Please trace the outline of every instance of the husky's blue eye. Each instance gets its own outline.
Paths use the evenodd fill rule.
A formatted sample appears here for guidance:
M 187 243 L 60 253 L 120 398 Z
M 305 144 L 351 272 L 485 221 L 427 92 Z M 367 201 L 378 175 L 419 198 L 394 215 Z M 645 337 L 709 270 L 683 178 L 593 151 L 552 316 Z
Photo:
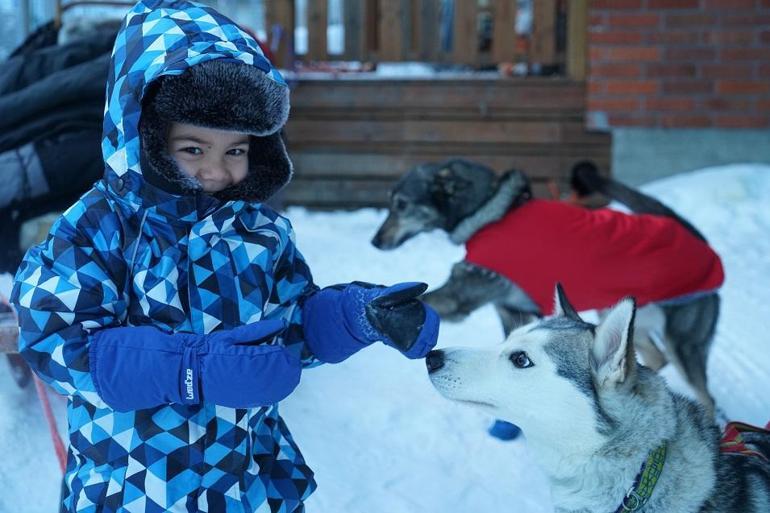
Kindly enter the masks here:
M 534 363 L 531 361 L 526 353 L 522 351 L 516 351 L 510 355 L 509 359 L 513 363 L 515 367 L 520 368 L 528 368 L 534 366 Z

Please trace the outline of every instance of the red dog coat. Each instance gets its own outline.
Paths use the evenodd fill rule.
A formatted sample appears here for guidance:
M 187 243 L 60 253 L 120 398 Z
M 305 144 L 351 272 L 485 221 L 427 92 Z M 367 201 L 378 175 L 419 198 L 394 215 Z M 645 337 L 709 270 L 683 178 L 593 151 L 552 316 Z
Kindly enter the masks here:
M 706 243 L 700 240 L 671 218 L 653 215 L 631 215 L 608 209 L 590 210 L 556 201 L 532 200 L 506 214 L 502 219 L 479 230 L 466 243 L 466 261 L 492 270 L 508 278 L 528 293 L 543 314 L 549 315 L 553 309 L 555 284 L 560 281 L 577 311 L 610 307 L 624 297 L 634 296 L 639 306 L 717 289 L 723 282 L 724 276 L 720 258 Z

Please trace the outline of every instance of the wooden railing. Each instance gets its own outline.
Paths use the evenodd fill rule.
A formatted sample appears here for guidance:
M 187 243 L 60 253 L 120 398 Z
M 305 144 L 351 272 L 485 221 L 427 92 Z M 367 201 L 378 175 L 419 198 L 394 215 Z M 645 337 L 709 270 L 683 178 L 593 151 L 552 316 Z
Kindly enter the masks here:
M 291 68 L 298 62 L 311 62 L 338 60 L 369 62 L 402 61 L 419 61 L 467 65 L 476 69 L 493 67 L 502 63 L 523 63 L 530 74 L 569 74 L 571 78 L 582 79 L 585 67 L 585 40 L 587 0 L 533 0 L 532 25 L 528 33 L 518 34 L 516 30 L 517 0 L 456 0 L 449 2 L 438 0 L 343 0 L 342 25 L 344 29 L 344 51 L 338 55 L 329 55 L 327 36 L 329 17 L 327 0 L 306 0 L 307 12 L 297 13 L 294 0 L 265 0 L 266 21 L 265 25 L 269 45 L 280 67 Z M 294 28 L 299 14 L 307 20 L 307 52 L 300 56 L 295 51 Z

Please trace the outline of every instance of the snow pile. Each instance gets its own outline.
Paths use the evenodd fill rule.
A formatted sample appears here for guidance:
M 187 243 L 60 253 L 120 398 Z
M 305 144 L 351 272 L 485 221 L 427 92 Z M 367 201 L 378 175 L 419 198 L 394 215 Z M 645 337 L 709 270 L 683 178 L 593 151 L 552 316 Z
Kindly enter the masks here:
M 508 510 L 535 513 L 552 511 L 545 480 L 528 454 L 525 440 L 502 443 L 484 433 L 491 419 L 471 409 L 450 403 L 431 388 L 422 361 L 409 361 L 385 346 L 372 346 L 343 363 L 307 370 L 298 389 L 283 406 L 283 413 L 318 480 L 320 488 L 307 504 L 309 512 L 431 513 Z M 670 205 L 702 231 L 723 258 L 727 277 L 722 293 L 722 312 L 709 366 L 710 389 L 728 418 L 763 424 L 770 419 L 770 396 L 762 392 L 770 388 L 770 279 L 770 166 L 736 165 L 698 171 L 650 184 L 643 188 Z M 391 253 L 377 250 L 368 243 L 386 214 L 372 209 L 348 213 L 312 213 L 295 207 L 287 212 L 296 229 L 298 244 L 321 286 L 357 279 L 381 283 L 422 279 L 434 288 L 445 282 L 452 264 L 463 257 L 463 249 L 451 245 L 444 233 L 423 234 Z M 4 457 L 0 467 L 0 513 L 19 511 L 19 503 L 30 513 L 55 510 L 60 479 L 49 437 L 33 390 L 18 391 L 7 372 L 0 372 L 0 452 Z M 479 310 L 461 324 L 442 324 L 439 346 L 496 344 L 503 333 L 492 307 Z M 0 277 L 0 293 L 10 290 L 10 276 Z M 684 385 L 667 371 L 677 389 Z M 58 410 L 62 401 L 53 400 Z

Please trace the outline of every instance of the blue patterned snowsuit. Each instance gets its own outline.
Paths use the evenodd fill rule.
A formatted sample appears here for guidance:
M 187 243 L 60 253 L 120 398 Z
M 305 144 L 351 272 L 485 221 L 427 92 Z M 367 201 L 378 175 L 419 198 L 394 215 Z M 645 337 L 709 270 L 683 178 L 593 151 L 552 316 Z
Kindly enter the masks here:
M 29 251 L 17 275 L 13 294 L 21 324 L 20 349 L 35 371 L 60 393 L 68 395 L 69 451 L 62 493 L 61 512 L 302 512 L 302 501 L 316 488 L 311 474 L 275 406 L 250 409 L 235 409 L 206 404 L 190 407 L 176 404 L 122 413 L 112 410 L 97 395 L 89 369 L 89 334 L 103 327 L 153 325 L 167 331 L 204 333 L 265 319 L 285 318 L 290 324 L 282 342 L 309 364 L 314 360 L 303 342 L 300 305 L 304 297 L 316 290 L 307 266 L 295 247 L 290 222 L 263 205 L 236 201 L 221 203 L 207 195 L 173 196 L 147 184 L 142 178 L 138 129 L 141 99 L 148 83 L 164 74 L 181 74 L 187 67 L 212 59 L 236 60 L 261 67 L 273 80 L 283 83 L 251 38 L 213 10 L 178 1 L 159 7 L 155 0 L 139 2 L 127 16 L 116 41 L 108 83 L 103 142 L 105 176 L 56 222 L 47 241 Z

